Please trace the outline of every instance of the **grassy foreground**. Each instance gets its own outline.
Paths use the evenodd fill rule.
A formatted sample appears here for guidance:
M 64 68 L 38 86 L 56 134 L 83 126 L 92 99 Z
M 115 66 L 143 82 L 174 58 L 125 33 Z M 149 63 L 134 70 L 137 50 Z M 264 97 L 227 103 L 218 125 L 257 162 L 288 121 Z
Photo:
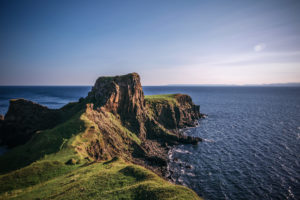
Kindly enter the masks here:
M 57 175 L 47 181 L 47 174 L 42 174 L 36 171 L 36 165 L 42 165 L 45 163 L 33 164 L 26 168 L 8 174 L 0 177 L 1 192 L 0 199 L 75 199 L 200 199 L 193 191 L 182 186 L 174 185 L 163 180 L 155 174 L 144 168 L 133 164 L 127 163 L 121 159 L 113 159 L 113 160 L 101 163 L 95 163 L 87 165 L 81 165 L 77 167 L 68 167 L 73 169 L 66 173 L 59 173 L 68 169 L 61 165 L 57 166 Z M 13 180 L 17 181 L 14 186 L 16 189 L 3 192 L 3 190 L 7 190 L 7 180 L 12 184 Z M 49 167 L 52 172 L 56 170 Z M 26 184 L 31 186 L 26 186 Z

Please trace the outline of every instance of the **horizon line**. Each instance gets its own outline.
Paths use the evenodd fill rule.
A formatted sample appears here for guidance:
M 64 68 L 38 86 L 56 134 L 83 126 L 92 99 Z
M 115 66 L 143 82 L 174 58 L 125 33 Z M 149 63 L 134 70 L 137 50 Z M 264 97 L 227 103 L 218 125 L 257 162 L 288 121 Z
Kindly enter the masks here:
M 211 87 L 218 86 L 229 86 L 227 87 L 234 86 L 240 87 L 247 86 L 300 86 L 300 82 L 289 82 L 287 83 L 271 83 L 253 84 L 187 84 L 170 84 L 152 85 L 141 85 L 146 87 L 151 86 L 213 86 Z M 85 84 L 81 85 L 0 85 L 0 87 L 91 87 L 94 85 L 90 85 Z

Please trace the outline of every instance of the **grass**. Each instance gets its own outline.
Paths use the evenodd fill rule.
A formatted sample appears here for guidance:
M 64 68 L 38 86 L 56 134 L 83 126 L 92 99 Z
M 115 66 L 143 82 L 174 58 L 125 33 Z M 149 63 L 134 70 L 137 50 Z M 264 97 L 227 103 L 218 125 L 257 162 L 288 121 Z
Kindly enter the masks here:
M 23 145 L 16 147 L 0 157 L 0 173 L 4 173 L 24 167 L 35 161 L 43 159 L 49 159 L 47 155 L 53 154 L 49 157 L 53 157 L 55 154 L 55 160 L 59 161 L 64 162 L 70 158 L 75 155 L 75 151 L 69 146 L 69 141 L 72 140 L 75 135 L 85 130 L 84 121 L 80 120 L 80 116 L 83 114 L 80 112 L 67 121 L 55 127 L 55 128 L 39 132 L 34 135 L 30 141 Z
M 41 161 L 39 162 L 35 162 L 30 165 L 19 170 L 14 171 L 0 176 L 0 194 L 8 191 L 15 190 L 28 187 L 34 185 L 42 183 L 54 177 L 56 177 L 66 173 L 67 172 L 75 168 L 76 166 L 65 165 L 64 163 L 57 161 Z
M 133 133 L 120 123 L 122 122 L 116 118 L 113 114 L 108 112 L 107 115 L 109 116 L 108 118 L 110 123 L 117 127 L 120 131 L 121 132 L 132 140 L 136 142 L 137 144 L 141 144 L 141 141 L 140 140 L 135 133 Z
M 177 94 L 163 94 L 161 95 L 145 95 L 145 99 L 146 103 L 171 103 L 176 104 L 177 102 L 175 98 Z
M 153 199 L 201 199 L 191 190 L 186 188 L 186 187 L 174 185 L 162 179 L 155 174 L 142 167 L 128 163 L 121 159 L 114 159 L 109 162 L 96 163 L 89 165 L 78 167 L 72 171 L 60 175 L 55 177 L 50 180 L 42 182 L 26 188 L 22 187 L 0 194 L 0 199 L 63 199 L 67 200 L 82 199 Z M 0 179 L 0 185 L 3 185 L 2 179 Z

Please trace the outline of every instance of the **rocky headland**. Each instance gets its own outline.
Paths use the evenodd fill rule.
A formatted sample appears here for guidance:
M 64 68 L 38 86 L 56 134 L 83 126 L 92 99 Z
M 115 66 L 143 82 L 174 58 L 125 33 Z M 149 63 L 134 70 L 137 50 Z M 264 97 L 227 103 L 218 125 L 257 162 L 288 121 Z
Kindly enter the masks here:
M 23 197 L 30 195 L 37 197 L 42 186 L 40 184 L 47 180 L 60 181 L 60 177 L 67 173 L 75 175 L 85 169 L 92 174 L 94 168 L 110 166 L 109 169 L 117 169 L 112 172 L 107 172 L 106 176 L 113 178 L 114 184 L 110 183 L 110 180 L 98 178 L 103 184 L 107 183 L 111 187 L 103 191 L 98 191 L 99 195 L 107 194 L 106 199 L 122 198 L 127 195 L 131 199 L 137 199 L 151 196 L 151 199 L 200 199 L 191 189 L 169 183 L 161 178 L 165 176 L 167 167 L 167 154 L 172 145 L 183 143 L 196 144 L 202 139 L 183 135 L 179 129 L 196 125 L 198 119 L 202 117 L 199 106 L 195 105 L 189 95 L 177 94 L 144 96 L 139 76 L 136 72 L 122 76 L 108 77 L 99 77 L 86 98 L 81 98 L 78 102 L 70 103 L 60 109 L 51 109 L 24 99 L 11 100 L 7 114 L 0 118 L 0 143 L 12 149 L 0 158 L 1 165 L 0 170 L 0 197 L 11 198 L 11 194 Z M 57 171 L 46 176 L 38 175 L 37 182 L 25 182 L 28 178 L 22 176 L 23 172 L 32 168 L 37 169 L 39 165 L 43 166 L 39 174 L 51 167 L 45 174 L 58 167 Z M 90 195 L 90 187 L 83 184 L 81 189 L 72 188 L 65 188 Z M 6 185 L 12 184 L 6 181 L 15 176 L 19 177 L 21 184 L 15 183 L 10 187 L 3 186 L 5 180 Z M 66 193 L 57 193 L 54 199 L 66 198 Z M 134 179 L 133 184 L 128 184 L 128 176 Z M 25 189 L 30 186 L 34 187 L 37 191 Z M 84 181 L 80 175 L 77 182 Z M 118 178 L 114 179 L 114 173 L 119 174 Z M 49 194 L 44 194 L 44 198 L 50 198 Z M 150 170 L 161 176 L 154 175 Z M 127 177 L 120 181 L 121 176 Z M 148 169 L 140 168 L 138 164 Z

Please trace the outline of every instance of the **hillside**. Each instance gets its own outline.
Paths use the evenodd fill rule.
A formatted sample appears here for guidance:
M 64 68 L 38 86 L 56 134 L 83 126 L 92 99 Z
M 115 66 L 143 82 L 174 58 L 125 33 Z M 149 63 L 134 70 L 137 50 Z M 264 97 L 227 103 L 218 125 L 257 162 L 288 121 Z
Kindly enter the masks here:
M 23 99 L 11 100 L 8 112 L 0 122 L 0 141 L 12 149 L 0 158 L 0 199 L 200 199 L 193 191 L 185 187 L 172 184 L 162 178 L 166 172 L 168 150 L 173 144 L 186 143 L 197 144 L 201 139 L 182 135 L 177 129 L 195 125 L 195 120 L 201 117 L 198 106 L 194 105 L 190 97 L 182 94 L 144 96 L 139 76 L 136 72 L 122 76 L 110 77 L 99 77 L 86 98 L 81 98 L 78 102 L 70 103 L 60 109 L 53 110 Z

